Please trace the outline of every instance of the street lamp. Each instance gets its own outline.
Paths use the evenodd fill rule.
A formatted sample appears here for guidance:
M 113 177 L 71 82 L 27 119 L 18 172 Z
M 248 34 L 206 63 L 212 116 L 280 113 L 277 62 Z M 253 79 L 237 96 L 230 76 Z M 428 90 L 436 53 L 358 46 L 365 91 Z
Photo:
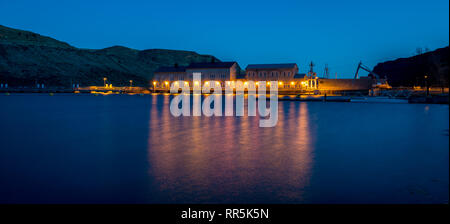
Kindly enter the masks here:
M 106 87 L 106 83 L 107 79 L 105 76 L 103 79 L 104 83 L 104 87 Z
M 132 86 L 133 80 L 128 81 L 130 82 L 130 89 Z

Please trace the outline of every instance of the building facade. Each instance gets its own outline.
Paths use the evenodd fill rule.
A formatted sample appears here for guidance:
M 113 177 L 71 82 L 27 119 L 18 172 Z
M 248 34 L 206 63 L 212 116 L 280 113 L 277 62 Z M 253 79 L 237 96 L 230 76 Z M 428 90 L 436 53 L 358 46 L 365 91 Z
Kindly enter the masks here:
M 171 83 L 175 81 L 181 80 L 185 80 L 186 78 L 186 67 L 181 67 L 176 65 L 173 67 L 163 67 L 157 68 L 159 69 L 154 72 L 153 84 L 152 82 L 154 88 L 161 88 L 165 89 L 165 88 L 169 89 Z
M 299 70 L 297 64 L 293 63 L 288 63 L 286 64 L 249 64 L 246 68 L 246 77 L 248 80 L 259 81 L 288 81 L 292 80 Z
M 240 73 L 241 69 L 237 62 L 213 62 L 209 63 L 192 63 L 186 67 L 173 66 L 175 67 L 161 67 L 156 71 L 154 73 L 153 87 L 160 89 L 169 89 L 172 82 L 176 81 L 183 80 L 192 87 L 193 77 L 193 73 L 201 73 L 202 85 L 212 80 L 219 84 L 224 88 L 228 81 L 234 81 Z
M 296 63 L 287 63 L 283 64 L 249 64 L 246 68 L 246 79 L 256 81 L 278 81 L 278 89 L 300 89 L 303 87 L 305 82 L 306 75 L 298 74 L 299 69 Z
M 219 83 L 224 88 L 227 81 L 234 81 L 241 70 L 237 62 L 215 62 L 213 63 L 192 63 L 187 67 L 186 72 L 186 76 L 190 78 L 190 81 L 192 81 L 193 73 L 201 73 L 202 84 L 212 80 Z

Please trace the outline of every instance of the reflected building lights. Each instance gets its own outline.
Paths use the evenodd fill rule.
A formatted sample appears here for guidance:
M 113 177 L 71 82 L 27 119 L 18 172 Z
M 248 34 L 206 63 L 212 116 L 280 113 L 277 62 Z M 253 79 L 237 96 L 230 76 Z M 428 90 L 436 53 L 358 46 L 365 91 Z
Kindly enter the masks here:
M 164 97 L 161 114 L 156 113 L 156 105 L 152 107 L 151 116 L 156 116 L 160 119 L 151 119 L 149 126 L 148 148 L 150 169 L 149 170 L 162 194 L 169 192 L 167 196 L 169 201 L 197 200 L 205 202 L 213 199 L 225 202 L 234 202 L 239 199 L 249 197 L 263 189 L 274 193 L 266 200 L 295 201 L 302 201 L 302 190 L 308 185 L 312 163 L 312 147 L 308 109 L 306 103 L 288 105 L 279 115 L 280 124 L 273 128 L 259 128 L 259 115 L 252 117 L 207 117 L 202 116 L 178 117 L 172 117 L 169 111 L 170 96 L 160 96 L 153 97 Z M 297 115 L 291 115 L 285 111 L 291 111 Z M 248 96 L 243 101 L 247 104 Z M 201 98 L 206 96 L 194 95 Z M 236 97 L 231 95 L 223 97 Z

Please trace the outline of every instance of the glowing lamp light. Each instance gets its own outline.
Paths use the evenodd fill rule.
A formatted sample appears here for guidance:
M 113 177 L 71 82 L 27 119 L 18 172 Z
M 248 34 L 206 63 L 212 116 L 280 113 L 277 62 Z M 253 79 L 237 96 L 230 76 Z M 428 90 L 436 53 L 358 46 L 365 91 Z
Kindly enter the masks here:
M 165 81 L 165 85 L 168 85 L 170 83 L 167 81 Z
M 220 82 L 216 81 L 216 84 L 219 85 L 220 85 Z
M 294 85 L 296 83 L 292 82 L 291 81 L 291 85 Z
M 267 86 L 270 86 L 270 82 L 267 82 Z
M 247 85 L 249 83 L 245 82 L 244 81 L 244 85 Z
M 190 84 L 188 82 L 184 82 L 185 86 L 186 85 Z
M 200 83 L 197 81 L 195 81 L 194 84 L 197 85 Z
M 156 86 L 156 82 L 153 82 L 153 85 Z
M 206 85 L 209 85 L 209 82 L 205 82 Z
M 259 84 L 259 82 L 256 82 L 257 87 Z
M 283 85 L 283 82 L 280 82 L 277 84 L 282 85 Z

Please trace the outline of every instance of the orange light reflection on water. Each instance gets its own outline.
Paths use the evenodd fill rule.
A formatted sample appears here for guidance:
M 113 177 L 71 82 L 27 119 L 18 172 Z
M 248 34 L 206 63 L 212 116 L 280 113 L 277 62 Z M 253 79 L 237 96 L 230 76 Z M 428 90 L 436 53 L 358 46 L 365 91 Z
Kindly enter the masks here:
M 281 201 L 285 202 L 302 200 L 302 190 L 308 185 L 312 163 L 312 148 L 307 104 L 294 102 L 286 107 L 280 107 L 278 125 L 273 128 L 259 128 L 260 116 L 248 117 L 246 112 L 244 117 L 208 117 L 204 116 L 196 117 L 173 117 L 169 110 L 169 96 L 163 96 L 162 109 L 160 114 L 155 107 L 162 96 L 152 96 L 152 108 L 149 115 L 159 119 L 150 119 L 149 128 L 148 150 L 149 172 L 164 197 L 170 202 L 244 202 L 250 198 L 254 201 L 273 202 Z M 261 195 L 265 196 L 258 199 Z

